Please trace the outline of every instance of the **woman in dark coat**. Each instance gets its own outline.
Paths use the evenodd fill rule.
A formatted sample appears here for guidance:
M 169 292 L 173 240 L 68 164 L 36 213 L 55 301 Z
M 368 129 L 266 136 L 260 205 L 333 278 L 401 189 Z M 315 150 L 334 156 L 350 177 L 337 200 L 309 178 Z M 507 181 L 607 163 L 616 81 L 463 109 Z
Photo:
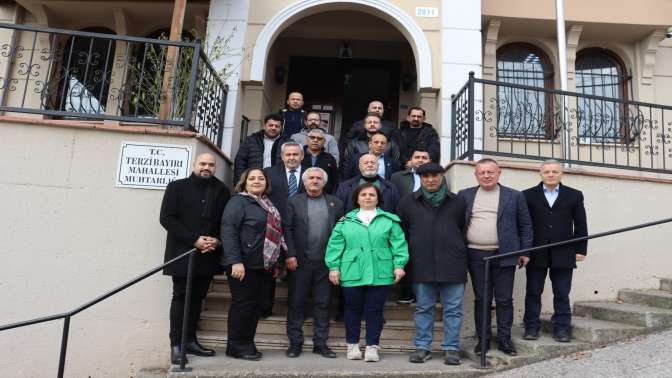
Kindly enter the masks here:
M 260 314 L 260 300 L 263 296 L 264 283 L 275 278 L 279 270 L 279 259 L 281 252 L 286 250 L 279 212 L 267 197 L 270 184 L 262 169 L 250 169 L 243 172 L 235 188 L 236 193 L 227 204 L 222 217 L 221 238 L 223 247 L 222 264 L 226 269 L 232 300 L 228 317 L 228 337 L 226 354 L 232 357 L 248 360 L 259 360 L 262 356 L 253 343 Z

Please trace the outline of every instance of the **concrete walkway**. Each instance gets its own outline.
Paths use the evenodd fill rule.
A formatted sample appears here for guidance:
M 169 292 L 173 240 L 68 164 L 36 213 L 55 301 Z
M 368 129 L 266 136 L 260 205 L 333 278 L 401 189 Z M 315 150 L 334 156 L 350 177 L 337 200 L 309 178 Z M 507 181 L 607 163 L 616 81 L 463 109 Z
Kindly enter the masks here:
M 591 351 L 579 352 L 563 357 L 553 359 L 498 373 L 486 376 L 491 378 L 517 377 L 529 377 L 596 378 L 600 377 L 665 378 L 672 377 L 672 331 L 659 332 Z

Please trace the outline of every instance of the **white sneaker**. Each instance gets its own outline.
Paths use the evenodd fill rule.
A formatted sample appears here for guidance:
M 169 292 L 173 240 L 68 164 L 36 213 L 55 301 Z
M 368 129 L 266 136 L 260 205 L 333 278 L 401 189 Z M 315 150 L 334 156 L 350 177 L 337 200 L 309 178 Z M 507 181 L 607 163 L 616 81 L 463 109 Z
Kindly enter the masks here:
M 355 343 L 356 344 L 347 344 L 347 351 L 346 358 L 349 360 L 360 360 L 362 359 L 362 355 L 361 351 L 359 347 L 359 344 Z M 368 351 L 368 346 L 367 349 Z
M 369 362 L 378 362 L 380 358 L 379 357 L 378 351 L 379 347 L 380 346 L 376 345 L 369 346 L 367 344 L 364 356 L 364 361 Z

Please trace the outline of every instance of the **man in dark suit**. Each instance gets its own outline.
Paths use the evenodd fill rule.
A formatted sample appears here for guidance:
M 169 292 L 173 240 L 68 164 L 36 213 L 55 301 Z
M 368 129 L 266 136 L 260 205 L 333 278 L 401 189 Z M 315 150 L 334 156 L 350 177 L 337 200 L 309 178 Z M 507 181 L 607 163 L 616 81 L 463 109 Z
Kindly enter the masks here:
M 289 199 L 286 217 L 284 221 L 285 238 L 288 249 L 285 263 L 288 270 L 289 287 L 287 325 L 287 333 L 290 345 L 286 352 L 287 357 L 294 358 L 299 357 L 302 351 L 305 302 L 312 290 L 313 296 L 313 317 L 314 321 L 313 352 L 327 358 L 335 358 L 336 354 L 327 346 L 329 327 L 328 309 L 330 300 L 329 272 L 324 263 L 324 257 L 327 241 L 336 222 L 344 215 L 343 204 L 339 199 L 323 192 L 328 179 L 326 173 L 322 168 L 310 167 L 305 170 L 302 177 L 306 191 Z
M 406 195 L 414 192 L 421 188 L 421 183 L 420 178 L 416 171 L 420 166 L 431 162 L 429 151 L 421 147 L 413 149 L 410 154 L 411 157 L 408 169 L 402 171 L 396 172 L 391 176 L 390 181 L 398 190 L 400 198 L 402 198 Z
M 304 171 L 310 167 L 318 167 L 323 169 L 327 174 L 327 181 L 324 190 L 326 193 L 333 194 L 337 189 L 339 182 L 339 172 L 335 157 L 325 150 L 326 134 L 319 127 L 308 131 L 306 138 L 307 142 L 304 148 L 304 157 L 301 164 Z
M 577 261 L 583 261 L 587 252 L 587 241 L 533 252 L 526 267 L 527 277 L 524 320 L 525 326 L 524 339 L 535 340 L 539 338 L 541 299 L 546 277 L 549 272 L 554 296 L 554 314 L 552 318 L 555 340 L 559 342 L 570 342 L 571 311 L 569 297 L 573 273 Z M 587 236 L 587 223 L 582 192 L 560 183 L 563 172 L 561 163 L 554 160 L 547 160 L 540 166 L 541 183 L 524 191 L 533 225 L 535 246 Z
M 440 162 L 440 137 L 432 125 L 425 122 L 425 110 L 418 106 L 413 106 L 408 111 L 407 120 L 400 123 L 399 134 L 399 140 L 400 160 L 403 166 L 407 166 L 408 162 L 411 158 L 413 149 L 418 148 L 425 148 L 430 154 L 431 160 L 438 163 Z
M 364 152 L 360 152 L 350 155 L 349 162 L 343 166 L 343 179 L 346 180 L 356 176 L 359 172 L 358 163 L 360 156 L 366 153 L 371 154 L 377 157 L 379 162 L 379 167 L 378 174 L 385 179 L 389 180 L 393 174 L 401 170 L 401 165 L 398 159 L 393 157 L 393 152 L 388 147 L 388 137 L 383 133 L 378 131 L 369 135 L 368 144 L 368 151 Z
M 202 356 L 213 356 L 215 351 L 201 346 L 196 339 L 196 328 L 200 317 L 202 302 L 206 295 L 213 275 L 220 273 L 219 261 L 221 252 L 221 244 L 219 240 L 222 213 L 230 197 L 229 189 L 214 176 L 216 168 L 216 161 L 213 155 L 206 153 L 197 156 L 193 164 L 193 171 L 190 177 L 172 182 L 166 187 L 160 213 L 160 223 L 167 231 L 167 237 L 164 261 L 169 261 L 195 247 L 199 250 L 195 257 L 189 318 L 185 348 L 187 353 Z M 172 277 L 173 291 L 170 309 L 170 323 L 171 363 L 180 364 L 183 318 L 185 303 L 188 260 L 183 259 L 166 267 L 163 273 Z
M 304 192 L 304 187 L 301 178 L 301 162 L 303 158 L 303 149 L 299 143 L 292 141 L 287 141 L 281 147 L 281 155 L 282 163 L 264 170 L 271 184 L 271 191 L 269 195 L 270 200 L 278 210 L 283 220 L 287 214 L 287 205 L 288 199 L 297 194 Z M 270 279 L 262 284 L 265 295 L 260 304 L 261 312 L 260 316 L 266 318 L 272 315 L 272 309 L 274 304 L 275 290 L 276 283 L 275 279 Z
M 498 349 L 508 355 L 516 356 L 517 352 L 511 340 L 511 328 L 513 321 L 513 303 L 512 296 L 516 264 L 523 266 L 529 262 L 529 256 L 515 256 L 494 261 L 491 266 L 488 289 L 483 293 L 485 279 L 483 258 L 515 251 L 531 247 L 533 242 L 532 226 L 524 195 L 520 192 L 499 184 L 501 169 L 495 160 L 485 157 L 476 163 L 475 176 L 480 185 L 462 190 L 458 194 L 466 201 L 465 222 L 467 228 L 468 260 L 475 300 L 474 316 L 479 339 L 475 350 L 475 354 L 487 353 L 489 346 L 491 323 L 490 310 L 483 314 L 483 302 L 492 303 L 493 290 L 496 304 Z M 483 316 L 486 316 L 486 340 L 480 340 Z
M 345 212 L 351 211 L 354 207 L 352 196 L 357 187 L 366 182 L 371 182 L 381 190 L 382 196 L 382 204 L 378 205 L 383 210 L 394 213 L 396 212 L 399 200 L 399 195 L 396 188 L 386 180 L 378 175 L 379 170 L 378 167 L 379 161 L 376 156 L 369 154 L 365 154 L 360 157 L 359 162 L 359 168 L 360 174 L 348 180 L 341 182 L 337 190 L 336 195 L 344 204 Z
M 273 204 L 278 210 L 283 218 L 286 214 L 287 202 L 289 198 L 297 194 L 304 192 L 304 187 L 301 179 L 302 169 L 301 165 L 304 155 L 302 146 L 298 143 L 293 141 L 287 141 L 281 147 L 281 155 L 282 163 L 265 169 L 264 170 L 271 184 L 271 190 L 269 197 Z

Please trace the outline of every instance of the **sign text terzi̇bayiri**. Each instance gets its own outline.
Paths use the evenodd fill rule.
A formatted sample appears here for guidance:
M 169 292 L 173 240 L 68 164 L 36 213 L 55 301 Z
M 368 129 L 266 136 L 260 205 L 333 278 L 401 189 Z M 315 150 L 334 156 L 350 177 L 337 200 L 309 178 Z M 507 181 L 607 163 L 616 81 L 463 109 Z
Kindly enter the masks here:
M 121 145 L 116 182 L 117 187 L 152 189 L 165 189 L 169 182 L 189 176 L 191 169 L 190 165 L 192 154 L 192 146 L 159 144 L 124 141 Z

